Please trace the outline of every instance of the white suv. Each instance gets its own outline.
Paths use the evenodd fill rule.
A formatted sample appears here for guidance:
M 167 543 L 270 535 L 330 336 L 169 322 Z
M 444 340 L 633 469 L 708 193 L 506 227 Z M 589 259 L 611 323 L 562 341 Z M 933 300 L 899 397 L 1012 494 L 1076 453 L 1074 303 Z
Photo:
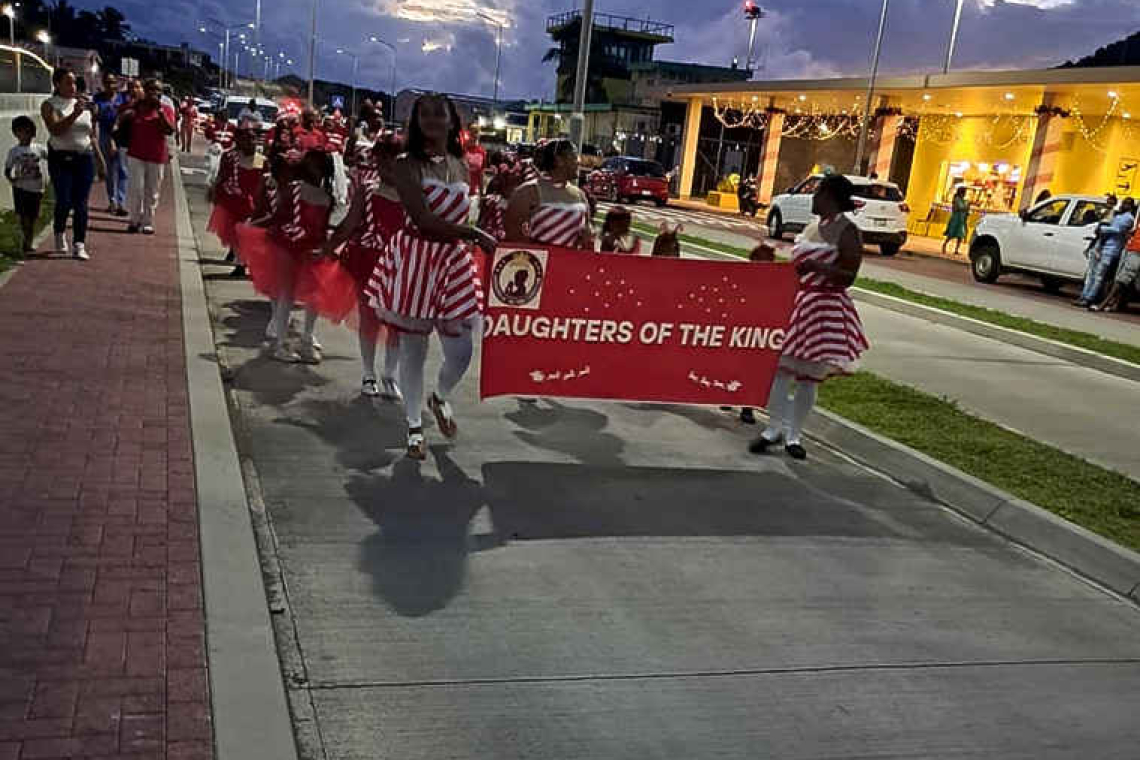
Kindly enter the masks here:
M 883 256 L 894 256 L 906 242 L 909 209 L 897 184 L 847 174 L 847 178 L 855 187 L 855 210 L 847 215 L 859 228 L 864 244 L 879 246 Z M 772 198 L 767 219 L 770 237 L 780 239 L 788 232 L 800 232 L 818 218 L 811 213 L 812 197 L 824 176 L 816 173 L 784 193 Z
M 1109 217 L 1112 211 L 1104 196 L 1058 195 L 1043 201 L 1018 214 L 1006 213 L 984 215 L 970 241 L 969 252 L 973 276 L 978 282 L 993 283 L 1002 273 L 1017 272 L 1039 275 L 1046 289 L 1057 290 L 1066 281 L 1083 281 L 1087 261 L 1085 252 L 1093 240 L 1097 224 Z

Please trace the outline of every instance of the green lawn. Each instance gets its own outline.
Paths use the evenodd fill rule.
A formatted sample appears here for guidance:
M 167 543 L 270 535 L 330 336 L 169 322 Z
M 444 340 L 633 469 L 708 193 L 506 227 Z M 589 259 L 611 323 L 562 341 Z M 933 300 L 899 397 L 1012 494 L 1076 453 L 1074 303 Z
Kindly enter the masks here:
M 953 402 L 890 381 L 863 371 L 851 377 L 829 381 L 820 387 L 820 405 L 875 432 L 924 453 L 1132 549 L 1140 549 L 1140 483 L 966 413 Z
M 0 272 L 7 270 L 23 259 L 22 248 L 22 237 L 18 219 L 13 210 L 2 210 L 0 214 Z M 45 194 L 36 228 L 38 233 L 51 222 L 54 206 L 54 202 L 50 190 Z

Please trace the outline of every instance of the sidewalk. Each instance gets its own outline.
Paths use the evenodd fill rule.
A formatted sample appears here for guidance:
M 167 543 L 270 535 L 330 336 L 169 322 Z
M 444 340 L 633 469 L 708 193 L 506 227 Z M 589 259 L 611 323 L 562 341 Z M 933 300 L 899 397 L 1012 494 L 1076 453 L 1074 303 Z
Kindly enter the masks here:
M 154 237 L 125 235 L 125 222 L 95 211 L 89 238 L 90 263 L 57 258 L 29 260 L 0 291 L 0 758 L 6 760 L 84 756 L 203 760 L 214 758 L 207 678 L 197 505 L 185 364 L 172 184 L 166 179 Z M 93 206 L 102 204 L 102 190 L 94 190 Z

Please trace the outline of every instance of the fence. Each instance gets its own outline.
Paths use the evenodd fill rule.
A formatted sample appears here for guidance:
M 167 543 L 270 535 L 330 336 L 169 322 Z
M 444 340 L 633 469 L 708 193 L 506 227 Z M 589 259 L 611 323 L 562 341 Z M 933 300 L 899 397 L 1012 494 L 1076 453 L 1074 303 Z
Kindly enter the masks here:
M 52 69 L 44 60 L 34 53 L 20 48 L 0 44 L 0 94 L 50 94 Z

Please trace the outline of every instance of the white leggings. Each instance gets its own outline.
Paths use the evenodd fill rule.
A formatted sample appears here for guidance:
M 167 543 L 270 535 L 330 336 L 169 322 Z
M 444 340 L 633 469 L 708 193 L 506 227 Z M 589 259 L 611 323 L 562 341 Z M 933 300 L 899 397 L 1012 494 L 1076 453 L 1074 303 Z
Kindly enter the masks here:
M 784 371 L 778 371 L 771 386 L 767 409 L 770 417 L 769 425 L 761 435 L 770 442 L 776 442 L 782 439 L 789 445 L 801 443 L 802 430 L 807 417 L 814 406 L 817 396 L 817 384 L 812 382 L 797 382 L 794 398 L 789 398 L 789 394 L 794 381 L 793 375 Z
M 288 337 L 288 325 L 294 301 L 291 293 L 282 293 L 273 303 L 272 321 L 274 329 L 275 341 L 275 346 L 284 346 Z M 318 316 L 316 312 L 306 307 L 303 334 L 303 338 L 307 344 L 312 342 L 316 320 Z
M 375 379 L 375 369 L 377 349 L 377 342 L 375 338 L 368 335 L 363 330 L 359 332 L 359 345 L 362 363 L 363 377 Z M 384 361 L 384 367 L 382 375 L 383 379 L 395 379 L 399 357 L 399 338 L 394 335 L 388 335 L 386 339 Z
M 424 375 L 429 338 L 428 334 L 402 333 L 399 337 L 398 360 L 399 382 L 404 399 L 406 416 L 409 428 L 422 428 L 422 410 L 424 403 Z M 470 364 L 473 352 L 473 338 L 470 330 L 460 329 L 458 335 L 439 334 L 444 360 L 439 372 L 436 394 L 445 402 L 463 377 Z

